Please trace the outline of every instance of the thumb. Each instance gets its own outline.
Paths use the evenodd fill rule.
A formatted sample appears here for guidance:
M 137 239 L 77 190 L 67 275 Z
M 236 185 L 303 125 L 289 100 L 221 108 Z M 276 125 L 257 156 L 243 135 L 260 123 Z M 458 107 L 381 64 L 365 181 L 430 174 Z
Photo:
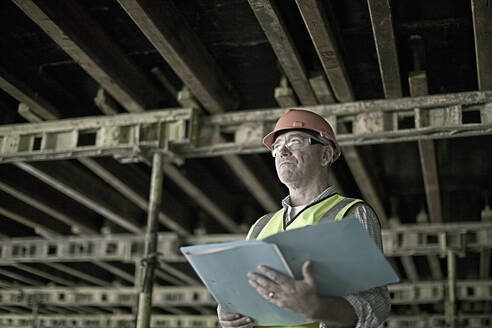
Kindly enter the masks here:
M 305 262 L 304 263 L 302 267 L 303 279 L 310 285 L 314 286 L 315 284 L 315 280 L 313 275 L 311 272 L 310 267 L 311 269 L 311 263 L 313 263 L 309 260 Z

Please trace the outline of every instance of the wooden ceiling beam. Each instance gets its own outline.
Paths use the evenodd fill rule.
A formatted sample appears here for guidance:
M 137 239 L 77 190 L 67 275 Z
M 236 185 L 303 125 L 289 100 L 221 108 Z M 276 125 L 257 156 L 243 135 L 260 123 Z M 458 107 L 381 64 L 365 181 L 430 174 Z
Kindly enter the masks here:
M 47 101 L 40 96 L 27 85 L 12 75 L 4 68 L 0 66 L 0 88 L 2 89 L 18 101 L 25 104 L 38 116 L 46 117 L 48 119 L 57 119 L 62 115 Z
M 94 19 L 90 16 L 88 12 L 75 1 L 65 1 L 55 2 L 47 0 L 12 0 L 16 5 L 51 38 L 90 75 L 95 80 L 107 91 L 129 112 L 141 112 L 145 109 L 155 106 L 161 98 L 161 94 L 127 57 L 115 42 L 111 39 Z
M 203 44 L 171 2 L 167 1 L 158 2 L 145 0 L 118 0 L 119 3 L 188 88 L 192 95 L 200 102 L 204 109 L 211 113 L 221 113 L 227 110 L 238 108 L 238 96 L 234 89 Z M 224 159 L 232 169 L 263 207 L 270 211 L 276 208 L 271 197 L 252 172 L 237 155 L 231 155 Z M 216 213 L 220 222 L 225 223 L 224 217 L 219 211 L 209 211 L 216 206 L 200 197 L 210 213 Z M 185 181 L 185 177 L 177 178 L 178 171 L 173 169 L 173 175 L 180 181 Z M 183 190 L 191 191 L 190 187 Z M 182 96 L 180 103 L 184 101 Z
M 437 165 L 435 154 L 434 140 L 419 140 L 418 143 L 427 203 L 431 223 L 439 223 L 443 221 L 442 214 L 440 194 Z M 415 70 L 409 73 L 408 79 L 410 94 L 413 97 L 428 96 L 427 76 L 425 71 L 422 66 L 425 58 L 425 50 L 422 38 L 418 36 L 412 36 L 410 40 L 410 46 L 412 50 L 414 66 Z M 415 128 L 422 128 L 426 122 L 425 115 L 425 111 L 418 108 L 414 109 L 415 117 Z
M 23 185 L 22 181 L 18 181 L 14 183 L 6 178 L 8 177 L 2 177 L 2 181 L 0 181 L 0 190 L 10 195 L 60 221 L 71 226 L 71 230 L 75 233 L 88 234 L 98 234 L 98 227 L 88 214 L 85 207 L 73 207 L 69 204 L 65 203 L 63 209 L 56 207 L 53 203 L 49 201 L 50 197 L 59 197 L 48 190 L 45 190 L 41 193 L 33 193 L 28 191 Z
M 332 92 L 323 72 L 324 71 L 313 71 L 310 73 L 309 82 L 315 94 L 319 104 L 329 104 L 336 103 Z
M 369 9 L 377 54 L 385 98 L 398 98 L 402 97 L 402 91 L 397 50 L 394 33 L 390 0 L 367 0 Z
M 237 108 L 238 104 L 238 97 L 234 89 L 201 41 L 177 10 L 171 1 L 131 0 L 118 0 L 119 3 L 148 39 L 199 101 L 208 112 L 215 113 Z
M 436 155 L 434 141 L 432 140 L 418 140 L 418 144 L 426 197 L 428 211 L 431 223 L 439 223 L 443 221 L 442 214 Z M 414 71 L 409 73 L 408 81 L 411 96 L 415 97 L 428 95 L 428 88 L 426 71 L 423 70 L 423 63 L 425 59 L 425 49 L 423 41 L 420 36 L 412 36 L 410 40 L 410 46 L 412 51 L 414 66 Z M 443 275 L 438 257 L 428 255 L 427 258 L 433 279 L 438 280 L 443 280 Z M 415 116 L 415 126 L 419 128 L 422 123 L 421 117 L 425 114 L 423 110 L 417 108 L 414 110 Z
M 248 0 L 251 7 L 269 42 L 272 47 L 281 66 L 302 105 L 308 106 L 317 104 L 316 96 L 311 88 L 304 65 L 298 51 L 286 26 L 281 16 L 277 6 L 273 0 Z
M 95 179 L 83 170 L 65 162 L 50 162 L 49 164 L 45 163 L 17 163 L 16 166 L 39 179 L 54 188 L 86 206 L 124 229 L 138 234 L 143 233 L 143 225 L 139 223 L 138 217 L 140 209 L 138 210 L 117 192 L 103 183 Z
M 338 91 L 338 96 L 343 95 L 343 99 L 348 99 L 353 100 L 353 94 L 352 87 L 345 70 L 343 60 L 337 47 L 333 33 L 320 2 L 316 0 L 308 0 L 306 1 L 297 1 L 299 9 L 307 26 L 316 49 L 322 61 L 326 73 L 331 83 L 336 83 Z M 356 147 L 354 146 L 343 146 L 342 153 L 351 172 L 361 192 L 363 197 L 374 209 L 380 220 L 383 227 L 387 226 L 387 216 L 382 203 L 376 191 L 376 188 Z M 346 127 L 341 124 L 339 133 L 347 133 Z M 335 81 L 335 77 L 344 79 L 342 81 Z M 331 84 L 335 94 L 335 86 Z
M 16 280 L 20 281 L 27 284 L 37 286 L 44 285 L 44 282 L 35 279 L 29 278 L 23 275 L 7 270 L 3 269 L 5 268 L 0 268 L 0 275 L 2 275 L 10 278 Z
M 242 182 L 260 204 L 269 212 L 276 210 L 279 207 L 275 203 L 271 195 L 248 166 L 244 162 L 238 155 L 230 155 L 222 157 L 229 166 L 234 173 Z M 193 95 L 189 92 L 188 88 L 183 88 L 178 94 L 178 101 L 183 107 L 187 104 L 194 108 L 201 110 L 201 107 L 197 104 Z M 225 142 L 224 137 L 219 137 L 219 142 Z M 176 170 L 175 175 L 180 173 Z M 182 178 L 177 180 L 182 181 Z M 184 190 L 190 190 L 189 188 Z
M 229 165 L 234 172 L 243 182 L 246 186 L 263 208 L 270 212 L 276 211 L 279 207 L 279 205 L 272 197 L 270 192 L 266 190 L 266 189 L 253 172 L 244 162 L 238 155 L 226 155 L 222 157 L 225 162 Z
M 60 263 L 46 263 L 45 265 L 51 268 L 72 276 L 76 277 L 79 279 L 84 280 L 94 285 L 99 286 L 111 286 L 111 282 L 100 279 L 96 277 L 92 274 L 81 271 L 73 268 L 69 265 Z
M 325 13 L 325 9 L 321 0 L 296 0 L 297 5 L 313 42 L 317 53 L 325 73 L 329 81 L 336 99 L 340 102 L 347 102 L 355 99 L 350 80 L 346 69 L 344 63 L 341 52 L 338 46 L 329 21 Z
M 476 66 L 477 64 L 478 84 L 479 90 L 492 90 L 492 23 L 492 6 L 489 0 L 471 0 L 475 44 Z
M 180 173 L 175 166 L 170 164 L 165 166 L 164 173 L 186 193 L 204 209 L 208 213 L 213 217 L 225 228 L 230 232 L 234 232 L 238 233 L 241 232 L 239 226 L 230 216 L 225 213 L 203 192 L 198 188 L 189 180 Z
M 4 205 L 0 206 L 0 215 L 19 223 L 25 226 L 32 228 L 38 234 L 42 236 L 49 237 L 60 234 L 60 232 L 65 232 L 66 235 L 70 232 L 65 226 L 61 226 L 51 219 L 46 222 L 46 216 L 40 221 L 38 216 L 25 216 L 23 213 L 24 211 L 15 210 L 8 208 Z M 54 226 L 50 226 L 50 222 L 56 225 Z
M 25 271 L 31 274 L 36 275 L 43 278 L 62 286 L 72 286 L 75 284 L 74 281 L 62 278 L 55 275 L 28 265 L 24 264 L 16 263 L 18 264 L 13 264 L 12 266 L 20 270 Z
M 147 212 L 148 206 L 148 200 L 138 191 L 132 186 L 131 186 L 121 178 L 117 176 L 115 172 L 108 169 L 99 162 L 94 159 L 88 158 L 80 158 L 79 161 L 91 171 L 101 178 L 103 180 L 130 200 L 142 210 Z M 182 235 L 188 235 L 189 233 L 182 225 L 178 223 L 178 220 L 172 218 L 163 212 L 164 211 L 168 212 L 164 202 L 164 205 L 159 213 L 158 218 L 159 222 L 171 230 L 175 231 Z M 133 174 L 139 175 L 143 179 L 148 180 L 148 178 L 144 177 L 140 170 L 133 170 Z M 150 180 L 147 186 L 150 186 Z

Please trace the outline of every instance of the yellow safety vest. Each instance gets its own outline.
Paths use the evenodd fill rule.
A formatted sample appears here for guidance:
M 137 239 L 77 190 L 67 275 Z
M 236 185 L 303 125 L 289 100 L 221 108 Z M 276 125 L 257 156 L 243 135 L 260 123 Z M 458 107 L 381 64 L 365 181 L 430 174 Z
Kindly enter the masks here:
M 247 236 L 247 239 L 262 239 L 282 231 L 295 229 L 310 225 L 316 224 L 322 221 L 328 221 L 333 220 L 337 221 L 342 219 L 347 211 L 355 204 L 363 201 L 359 199 L 346 198 L 337 194 L 334 194 L 321 201 L 309 206 L 297 215 L 294 220 L 284 229 L 284 215 L 285 209 L 283 208 L 273 214 L 266 224 L 260 222 L 261 219 L 256 222 L 251 228 Z M 319 326 L 319 322 L 313 322 L 308 324 L 293 326 L 267 326 L 270 328 L 316 328 Z M 253 232 L 258 224 L 265 224 L 257 236 L 253 236 Z M 340 210 L 335 213 L 329 210 L 336 209 L 337 205 L 342 205 Z

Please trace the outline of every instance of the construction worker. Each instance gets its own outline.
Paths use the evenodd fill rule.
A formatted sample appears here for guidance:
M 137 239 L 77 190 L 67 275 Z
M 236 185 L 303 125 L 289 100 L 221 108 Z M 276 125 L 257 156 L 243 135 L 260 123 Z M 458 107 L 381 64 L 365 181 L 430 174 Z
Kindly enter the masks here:
M 282 210 L 265 215 L 252 226 L 248 234 L 248 239 L 261 239 L 278 232 L 326 221 L 341 219 L 346 216 L 355 216 L 373 239 L 378 247 L 382 249 L 380 224 L 375 212 L 367 204 L 360 200 L 342 197 L 336 193 L 335 187 L 329 185 L 328 172 L 331 165 L 341 154 L 333 129 L 324 118 L 311 111 L 290 109 L 277 122 L 274 130 L 265 136 L 263 141 L 274 157 L 277 174 L 281 182 L 289 188 L 289 194 L 282 202 Z M 263 275 L 251 272 L 247 274 L 251 285 L 263 297 L 277 306 L 300 314 L 312 320 L 312 323 L 300 327 L 354 327 L 358 328 L 378 327 L 388 315 L 390 310 L 390 300 L 387 287 L 379 287 L 343 297 L 322 297 L 317 294 L 316 284 L 310 270 L 310 261 L 306 261 L 302 268 L 303 280 L 295 280 L 265 266 L 260 266 L 259 270 Z M 253 319 L 240 314 L 224 312 L 219 306 L 217 310 L 219 321 L 223 328 L 253 327 Z

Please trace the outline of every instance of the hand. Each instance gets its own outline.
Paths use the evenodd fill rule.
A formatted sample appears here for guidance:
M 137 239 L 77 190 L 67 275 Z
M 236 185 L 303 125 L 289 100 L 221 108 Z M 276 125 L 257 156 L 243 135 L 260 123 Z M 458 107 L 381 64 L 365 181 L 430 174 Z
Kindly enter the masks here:
M 217 310 L 218 317 L 220 324 L 223 328 L 249 328 L 254 326 L 253 321 L 251 318 L 243 316 L 239 314 L 233 313 L 224 312 L 220 305 L 218 305 Z
M 314 277 L 309 269 L 311 262 L 307 260 L 303 265 L 302 270 L 303 276 L 303 280 L 295 280 L 279 272 L 262 265 L 259 268 L 260 272 L 264 274 L 266 277 L 253 272 L 248 272 L 249 281 L 250 285 L 254 287 L 260 295 L 272 303 L 280 307 L 304 315 L 310 319 L 319 305 L 320 299 L 317 293 Z

